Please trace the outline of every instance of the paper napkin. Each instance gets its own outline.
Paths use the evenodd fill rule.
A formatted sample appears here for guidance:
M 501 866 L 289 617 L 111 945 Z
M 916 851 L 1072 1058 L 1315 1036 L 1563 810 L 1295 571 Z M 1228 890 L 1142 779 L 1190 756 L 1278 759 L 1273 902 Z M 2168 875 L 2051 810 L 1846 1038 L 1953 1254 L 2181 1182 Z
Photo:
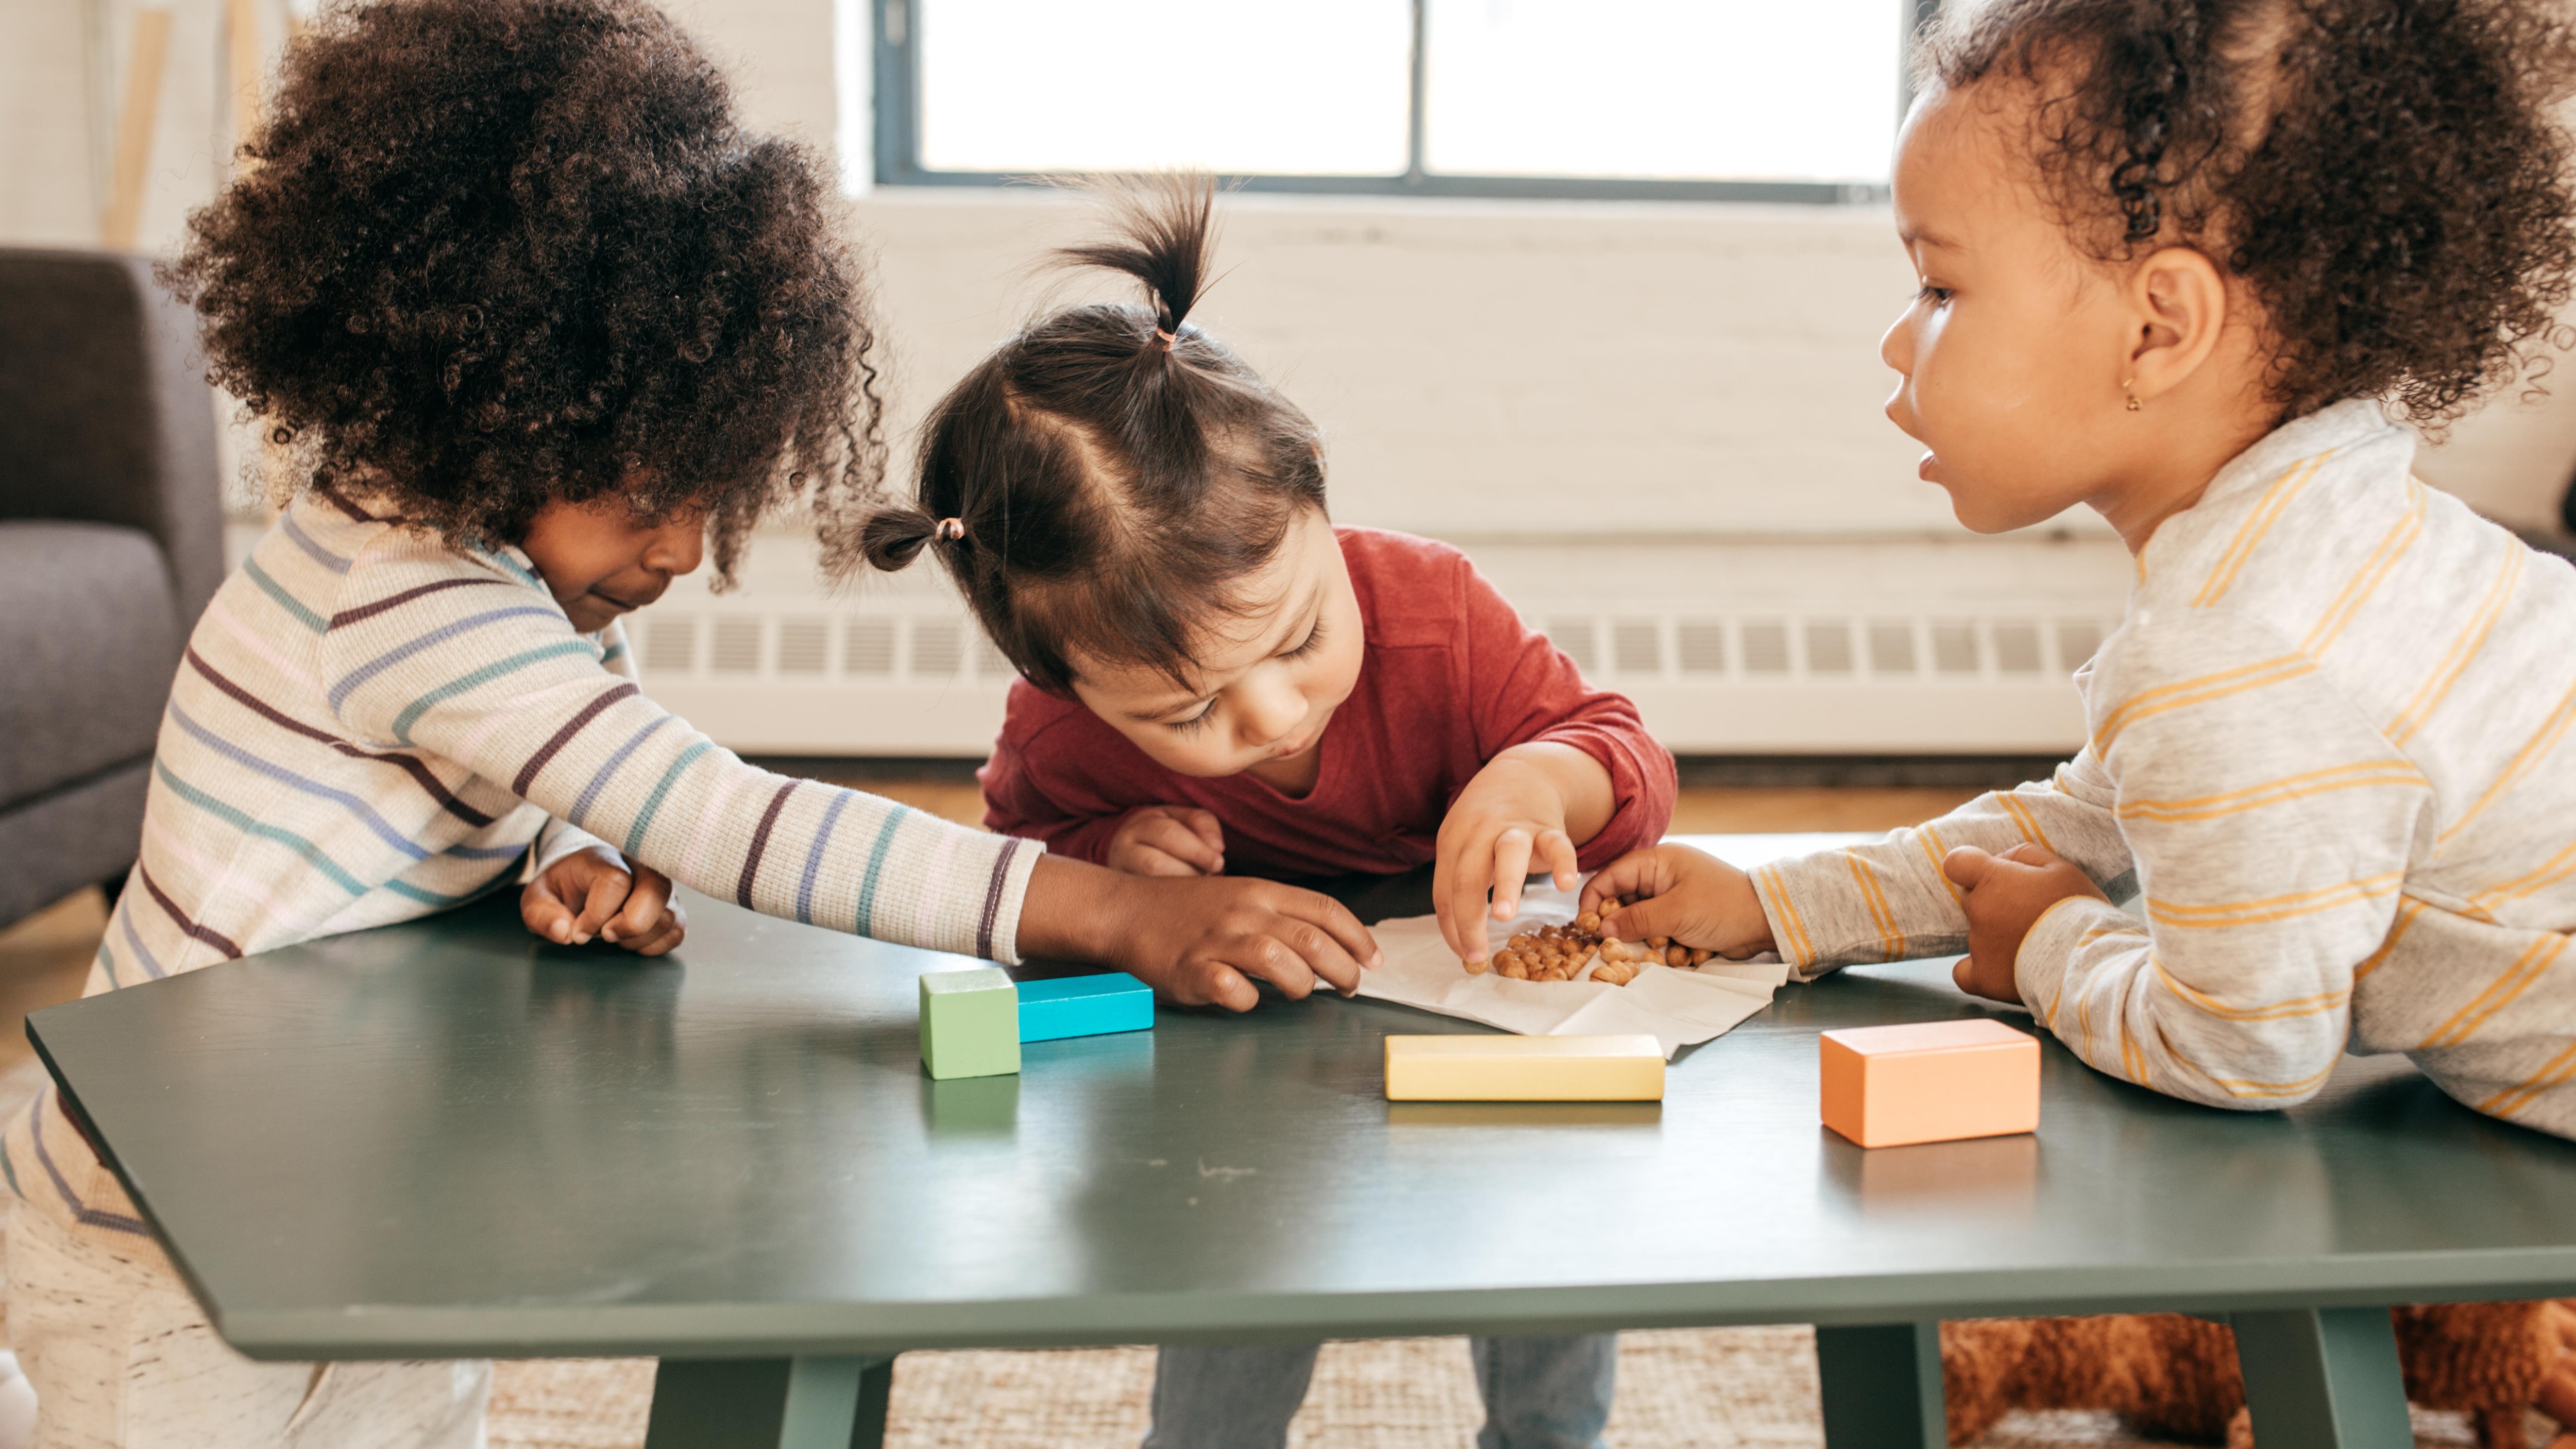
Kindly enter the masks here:
M 1668 1059 L 1681 1047 L 1714 1039 L 1765 1006 L 1787 978 L 1788 966 L 1774 959 L 1738 963 L 1714 959 L 1694 970 L 1649 965 L 1626 987 L 1590 982 L 1529 982 L 1488 973 L 1470 976 L 1442 939 L 1434 916 L 1385 920 L 1370 928 L 1385 957 L 1382 966 L 1362 972 L 1360 994 L 1528 1035 L 1652 1034 Z M 1572 920 L 1579 896 L 1540 886 L 1525 893 L 1520 914 L 1508 923 L 1488 922 L 1489 941 L 1498 947 L 1514 933 Z

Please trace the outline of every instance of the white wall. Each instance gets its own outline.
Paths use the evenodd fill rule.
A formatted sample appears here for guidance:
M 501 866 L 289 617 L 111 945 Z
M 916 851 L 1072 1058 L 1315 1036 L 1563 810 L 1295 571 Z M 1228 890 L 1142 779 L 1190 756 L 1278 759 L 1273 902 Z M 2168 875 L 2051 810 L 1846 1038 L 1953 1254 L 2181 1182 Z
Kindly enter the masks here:
M 88 77 L 89 53 L 87 7 L 79 0 L 10 0 L 0 6 L 0 237 L 14 244 L 84 246 L 96 244 L 98 197 L 94 195 Z
M 1915 450 L 1878 412 L 1892 376 L 1876 360 L 1877 337 L 1912 285 L 1882 209 L 1241 196 L 1228 202 L 1220 281 L 1199 318 L 1277 382 L 1325 428 L 1337 517 L 1445 536 L 1468 545 L 1530 616 L 1592 643 L 1599 671 L 1636 692 L 1677 748 L 1773 750 L 2038 749 L 2080 739 L 2060 658 L 2119 612 L 2128 574 L 2116 544 L 2085 514 L 2009 540 L 1971 539 L 1912 470 Z M 738 595 L 677 594 L 654 687 L 730 742 L 766 748 L 936 752 L 979 750 L 999 704 L 999 678 L 947 643 L 954 605 L 924 577 L 829 598 L 815 587 L 800 539 L 766 538 Z M 1100 283 L 1032 272 L 1032 263 L 1089 224 L 1079 200 L 1030 187 L 991 192 L 886 188 L 853 199 L 851 222 L 872 259 L 889 348 L 898 436 L 948 381 L 1043 306 L 1100 292 Z M 732 75 L 747 120 L 828 149 L 864 136 L 864 88 L 835 70 L 835 50 L 864 73 L 864 37 L 834 26 L 867 7 L 851 0 L 679 0 L 671 6 Z M 2425 475 L 2511 522 L 2545 525 L 2576 456 L 2576 402 L 2491 407 L 2424 463 Z M 43 167 L 0 174 L 0 238 L 78 233 L 79 189 Z M 186 205 L 213 183 L 185 159 L 221 151 L 173 141 L 145 235 L 166 246 Z M 16 34 L 60 38 L 79 0 L 6 0 L 0 54 Z M 1862 642 L 1842 670 L 1806 643 L 1903 625 L 1916 644 L 1882 668 Z M 1737 652 L 1714 671 L 1688 668 L 1683 630 L 1718 627 Z M 1778 623 L 1796 643 L 1780 673 L 1751 670 L 1746 640 Z M 850 666 L 877 621 L 894 621 L 899 655 L 882 675 Z M 1938 665 L 1934 641 L 1970 626 L 1980 651 L 1967 673 Z M 1651 625 L 1659 653 L 1620 664 L 1614 642 Z M 169 114 L 211 114 L 180 85 Z M 14 129 L 0 158 L 27 149 Z
M 1746 534 L 1787 532 L 1956 533 L 1940 494 L 1914 479 L 1914 447 L 1878 413 L 1891 376 L 1876 359 L 1876 338 L 1912 288 L 1882 209 L 1374 200 L 1242 195 L 1227 202 L 1218 284 L 1193 320 L 1233 345 L 1325 426 L 1336 514 L 1346 520 L 1454 536 Z M 1033 189 L 991 193 L 882 189 L 857 205 L 900 356 L 898 422 L 908 423 L 936 391 L 1049 301 L 1136 294 L 1126 282 L 1030 273 L 1048 248 L 1085 234 L 1098 218 L 1080 199 Z

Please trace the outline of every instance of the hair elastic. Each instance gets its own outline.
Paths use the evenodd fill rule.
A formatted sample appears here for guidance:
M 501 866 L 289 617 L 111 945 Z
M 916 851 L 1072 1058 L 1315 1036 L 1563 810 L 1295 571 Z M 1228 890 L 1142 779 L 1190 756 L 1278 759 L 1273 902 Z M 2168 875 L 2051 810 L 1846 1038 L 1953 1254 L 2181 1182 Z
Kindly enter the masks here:
M 1173 331 L 1167 331 L 1159 327 L 1155 331 L 1155 337 L 1159 339 L 1163 349 L 1167 354 L 1173 351 L 1178 340 L 1178 334 Z
M 962 519 L 953 516 L 938 520 L 934 527 L 934 536 L 940 540 L 955 541 L 964 540 L 965 529 Z

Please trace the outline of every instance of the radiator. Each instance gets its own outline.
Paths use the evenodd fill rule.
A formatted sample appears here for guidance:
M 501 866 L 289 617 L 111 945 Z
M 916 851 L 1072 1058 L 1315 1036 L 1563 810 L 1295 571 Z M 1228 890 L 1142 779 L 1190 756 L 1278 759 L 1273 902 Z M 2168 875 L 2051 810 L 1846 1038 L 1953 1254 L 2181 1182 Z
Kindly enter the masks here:
M 2070 677 L 2117 624 L 2129 575 L 2127 557 L 2112 539 L 1475 543 L 1464 545 L 1516 606 L 1593 680 L 1634 697 L 1651 729 L 1677 754 L 2071 753 L 2086 733 Z M 630 623 L 648 691 L 721 742 L 746 753 L 980 756 L 996 732 L 1011 671 L 929 565 L 832 594 L 814 581 L 811 546 L 788 535 L 759 539 L 736 591 L 720 595 L 689 579 Z

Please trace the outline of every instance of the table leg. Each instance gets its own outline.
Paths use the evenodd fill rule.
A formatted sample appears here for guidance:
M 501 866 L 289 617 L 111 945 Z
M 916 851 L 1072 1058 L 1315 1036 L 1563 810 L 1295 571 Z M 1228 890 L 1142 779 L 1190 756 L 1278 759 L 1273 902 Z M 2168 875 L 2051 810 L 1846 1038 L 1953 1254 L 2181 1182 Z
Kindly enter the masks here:
M 892 1379 L 893 1358 L 800 1357 L 792 1359 L 712 1360 L 662 1359 L 657 1369 L 644 1449 L 879 1449 L 883 1440 Z
M 2382 1308 L 2240 1312 L 2230 1314 L 2256 1437 L 2263 1449 L 2412 1449 L 2414 1442 L 2404 1398 L 2400 1365 L 2388 1311 Z
M 1825 1439 L 1828 1449 L 1943 1449 L 1947 1442 L 1937 1320 L 1907 1324 L 1816 1328 L 1816 1339 Z

